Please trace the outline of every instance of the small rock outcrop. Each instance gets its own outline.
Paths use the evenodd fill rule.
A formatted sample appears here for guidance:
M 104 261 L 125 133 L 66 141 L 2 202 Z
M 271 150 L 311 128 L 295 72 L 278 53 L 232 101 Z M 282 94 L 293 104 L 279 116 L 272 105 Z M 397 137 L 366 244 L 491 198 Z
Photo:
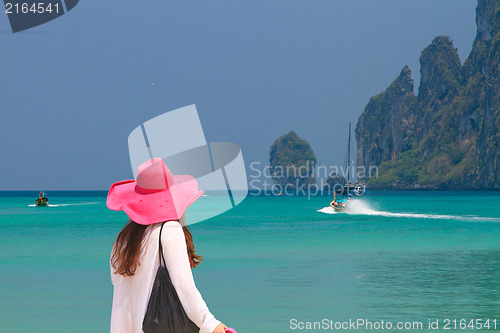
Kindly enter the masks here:
M 307 140 L 300 138 L 293 130 L 277 139 L 272 145 L 270 149 L 270 156 L 269 160 L 271 175 L 276 185 L 284 189 L 298 189 L 302 186 L 315 186 L 316 181 L 314 172 L 317 161 L 313 151 Z
M 328 177 L 324 185 L 323 186 L 323 190 L 329 192 L 340 188 L 347 184 L 347 182 L 346 178 L 342 176 L 335 172 L 332 172 Z

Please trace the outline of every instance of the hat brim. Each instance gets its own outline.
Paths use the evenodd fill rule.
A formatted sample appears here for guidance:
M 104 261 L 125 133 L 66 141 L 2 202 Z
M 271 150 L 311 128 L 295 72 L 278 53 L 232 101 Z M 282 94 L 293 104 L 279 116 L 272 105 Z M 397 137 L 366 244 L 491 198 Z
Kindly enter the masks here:
M 108 192 L 107 205 L 109 209 L 119 211 L 123 210 L 131 220 L 139 224 L 146 225 L 172 220 L 178 220 L 185 212 L 188 207 L 203 195 L 204 191 L 198 189 L 198 184 L 195 178 L 189 175 L 173 175 L 174 183 L 167 189 L 148 193 L 137 187 L 135 180 L 125 180 L 113 184 Z

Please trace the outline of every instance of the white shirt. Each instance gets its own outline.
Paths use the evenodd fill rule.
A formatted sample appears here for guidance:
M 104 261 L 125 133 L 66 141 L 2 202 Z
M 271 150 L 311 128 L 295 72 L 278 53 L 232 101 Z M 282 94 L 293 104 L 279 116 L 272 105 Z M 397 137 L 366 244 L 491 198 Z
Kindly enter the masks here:
M 111 277 L 114 287 L 110 333 L 142 333 L 142 322 L 146 311 L 149 298 L 159 264 L 159 248 L 158 241 L 161 222 L 147 227 L 143 241 L 143 247 L 137 268 L 133 276 L 125 276 L 114 273 L 114 269 L 111 265 Z M 170 221 L 164 224 L 162 235 L 162 243 L 165 260 L 170 277 L 185 311 L 188 317 L 200 328 L 203 333 L 212 333 L 220 321 L 216 320 L 209 310 L 201 295 L 195 285 L 190 266 L 184 233 L 181 224 L 177 221 Z

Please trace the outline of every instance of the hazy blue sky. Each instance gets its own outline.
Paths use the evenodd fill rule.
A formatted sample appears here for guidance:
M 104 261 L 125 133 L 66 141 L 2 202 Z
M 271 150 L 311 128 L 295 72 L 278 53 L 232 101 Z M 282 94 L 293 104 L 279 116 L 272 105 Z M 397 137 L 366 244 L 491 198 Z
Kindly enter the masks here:
M 0 55 L 0 180 L 0 189 L 107 189 L 112 182 L 133 177 L 128 158 L 127 138 L 129 133 L 142 122 L 167 111 L 196 103 L 208 141 L 230 141 L 241 145 L 245 162 L 258 161 L 267 164 L 269 148 L 275 139 L 293 129 L 311 144 L 320 164 L 341 164 L 344 158 L 348 121 L 355 123 L 371 96 L 384 90 L 408 63 L 418 88 L 420 52 L 438 35 L 450 35 L 463 61 L 470 51 L 475 33 L 475 0 L 321 0 L 133 1 L 82 0 L 72 11 L 58 19 L 26 32 L 11 34 L 6 14 L 0 15 L 0 35 L 2 51 Z

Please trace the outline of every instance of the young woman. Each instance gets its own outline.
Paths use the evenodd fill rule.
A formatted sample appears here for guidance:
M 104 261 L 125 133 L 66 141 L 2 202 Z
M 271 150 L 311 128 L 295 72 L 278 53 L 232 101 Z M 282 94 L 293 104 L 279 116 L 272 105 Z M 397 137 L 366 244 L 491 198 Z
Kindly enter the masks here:
M 171 280 L 187 315 L 204 333 L 224 333 L 226 326 L 213 317 L 195 285 L 191 270 L 201 262 L 202 258 L 195 253 L 192 236 L 185 222 L 185 210 L 202 195 L 204 191 L 199 191 L 197 182 L 191 175 L 172 175 L 162 159 L 154 158 L 138 166 L 137 180 L 129 180 L 118 182 L 112 185 L 108 193 L 107 206 L 113 210 L 123 210 L 130 219 L 118 236 L 112 250 L 110 262 L 111 268 L 111 276 L 114 288 L 111 322 L 111 333 L 142 333 L 142 324 L 159 263 L 159 248 L 158 241 L 161 223 L 165 222 L 161 237 L 163 252 Z

